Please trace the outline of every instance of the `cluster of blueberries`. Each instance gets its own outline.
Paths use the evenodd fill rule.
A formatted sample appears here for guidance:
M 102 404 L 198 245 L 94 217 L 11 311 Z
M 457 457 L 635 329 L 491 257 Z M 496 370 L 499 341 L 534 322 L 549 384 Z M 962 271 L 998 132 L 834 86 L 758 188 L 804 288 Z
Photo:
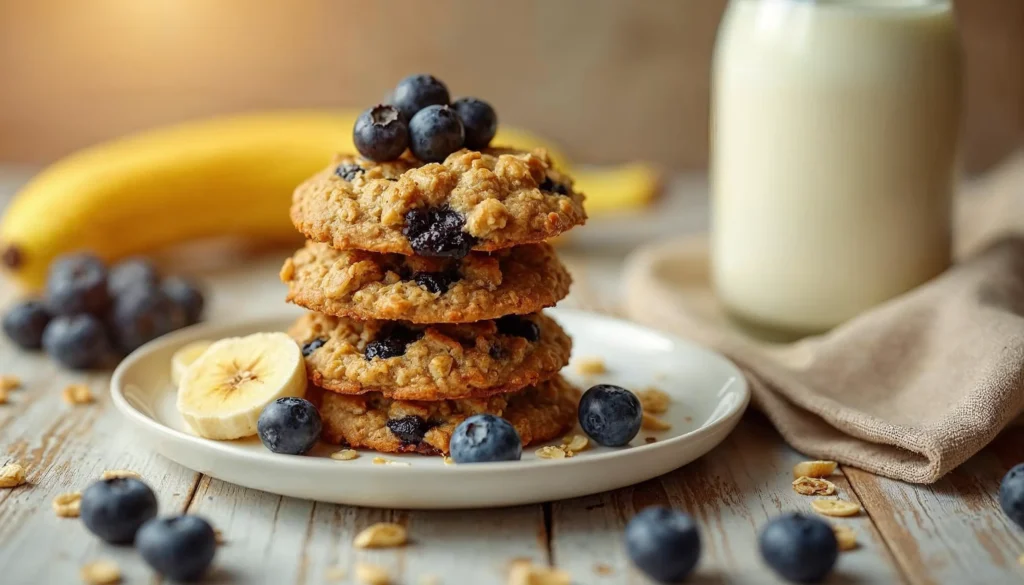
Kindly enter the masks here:
M 180 277 L 162 278 L 152 263 L 142 258 L 127 259 L 108 269 L 100 259 L 90 254 L 78 253 L 60 257 L 50 265 L 43 298 L 19 302 L 0 319 L 4 333 L 17 345 L 26 349 L 42 349 L 61 364 L 71 369 L 88 369 L 105 365 L 111 356 L 127 354 L 150 340 L 200 320 L 205 298 L 194 284 Z
M 494 109 L 484 101 L 468 97 L 451 102 L 449 92 L 445 84 L 431 75 L 419 74 L 409 76 L 400 81 L 385 104 L 377 105 L 366 110 L 356 120 L 353 130 L 354 146 L 365 158 L 379 162 L 397 159 L 409 148 L 417 159 L 426 162 L 441 162 L 450 154 L 462 148 L 477 150 L 487 147 L 495 135 L 498 121 Z

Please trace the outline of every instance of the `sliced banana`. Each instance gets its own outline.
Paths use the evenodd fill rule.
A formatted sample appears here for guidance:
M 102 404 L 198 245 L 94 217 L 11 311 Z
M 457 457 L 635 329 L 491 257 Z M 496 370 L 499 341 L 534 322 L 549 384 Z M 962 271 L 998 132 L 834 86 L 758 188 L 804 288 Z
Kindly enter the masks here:
M 171 378 L 173 383 L 178 386 L 188 367 L 214 343 L 209 340 L 200 340 L 185 345 L 174 353 L 171 359 Z
M 256 435 L 259 416 L 265 405 L 279 398 L 289 396 L 303 397 L 305 393 L 307 381 L 303 357 L 299 347 L 286 333 L 258 333 L 244 337 L 223 339 L 214 343 L 187 368 L 179 384 L 177 407 L 182 416 L 198 435 L 209 439 L 230 440 Z

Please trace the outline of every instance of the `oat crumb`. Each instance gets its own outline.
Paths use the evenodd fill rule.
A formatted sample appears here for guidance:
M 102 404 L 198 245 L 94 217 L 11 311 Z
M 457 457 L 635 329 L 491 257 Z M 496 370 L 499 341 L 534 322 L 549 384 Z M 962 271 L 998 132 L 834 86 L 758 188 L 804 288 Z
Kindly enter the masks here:
M 811 502 L 811 506 L 814 511 L 823 515 L 837 517 L 847 517 L 859 515 L 861 509 L 859 505 L 855 503 L 839 499 L 832 500 L 828 499 L 817 499 Z
M 407 530 L 401 525 L 393 523 L 376 523 L 360 531 L 355 537 L 353 543 L 356 548 L 364 549 L 371 548 L 386 548 L 399 547 L 405 545 L 407 541 Z
M 600 563 L 594 566 L 594 570 L 596 574 L 600 575 L 604 575 L 604 576 L 613 574 L 614 570 L 607 564 Z
M 219 546 L 225 545 L 227 542 L 221 529 L 215 528 L 214 527 L 215 544 Z
M 355 450 L 351 449 L 342 449 L 331 454 L 330 458 L 335 460 L 344 461 L 353 460 L 359 457 L 359 453 Z
M 601 357 L 590 356 L 588 357 L 581 357 L 576 364 L 576 370 L 580 375 L 591 376 L 601 375 L 607 373 L 607 369 L 604 361 Z
M 804 476 L 798 478 L 791 483 L 794 491 L 802 495 L 811 495 L 828 496 L 836 493 L 836 486 L 830 481 L 818 478 L 813 478 Z
M 12 375 L 0 375 L 0 390 L 6 391 L 18 389 L 22 387 L 22 383 L 19 377 Z
M 446 465 L 454 465 L 456 464 L 454 460 L 449 456 L 444 456 L 443 459 L 443 463 Z
M 14 488 L 22 485 L 26 483 L 26 471 L 23 466 L 16 462 L 7 464 L 0 469 L 0 488 Z
M 671 429 L 671 424 L 670 424 L 655 416 L 644 412 L 642 418 L 641 428 L 652 431 L 665 431 Z
M 377 456 L 373 458 L 372 463 L 376 465 L 386 465 L 407 466 L 411 466 L 411 464 L 407 462 L 401 461 L 392 460 Z
M 77 518 L 80 512 L 81 492 L 75 492 L 58 494 L 52 501 L 52 506 L 55 513 L 58 517 L 73 518 Z
M 84 384 L 70 384 L 63 389 L 62 396 L 63 400 L 67 403 L 73 405 L 81 405 L 93 403 L 95 398 L 88 386 Z
M 819 478 L 829 477 L 835 470 L 838 464 L 834 461 L 803 461 L 795 465 L 792 470 L 794 478 L 804 477 Z
M 640 400 L 643 411 L 652 414 L 661 414 L 667 411 L 671 403 L 671 397 L 663 391 L 654 387 L 649 387 L 635 393 Z
M 554 446 L 550 445 L 539 448 L 535 451 L 536 457 L 543 459 L 562 459 L 567 457 L 566 451 L 560 446 Z
M 80 570 L 80 576 L 83 582 L 89 585 L 114 585 L 121 582 L 121 573 L 117 564 L 112 561 L 106 560 L 99 560 L 84 565 Z
M 512 564 L 509 574 L 508 585 L 572 585 L 570 576 L 566 571 L 559 569 L 534 565 L 527 561 L 520 561 Z
M 387 571 L 383 568 L 379 566 L 362 563 L 358 563 L 355 569 L 355 577 L 357 581 L 366 585 L 389 585 L 390 581 L 390 577 Z
M 838 545 L 840 551 L 847 551 L 855 549 L 858 546 L 855 532 L 851 527 L 844 525 L 833 525 L 833 529 Z
M 132 478 L 141 480 L 142 478 L 139 473 L 131 470 L 121 469 L 116 470 L 104 470 L 101 476 L 103 480 Z

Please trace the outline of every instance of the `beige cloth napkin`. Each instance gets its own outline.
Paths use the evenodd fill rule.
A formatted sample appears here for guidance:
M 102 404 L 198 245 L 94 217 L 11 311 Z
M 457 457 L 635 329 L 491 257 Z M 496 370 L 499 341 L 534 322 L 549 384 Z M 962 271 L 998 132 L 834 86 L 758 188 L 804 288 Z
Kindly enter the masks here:
M 625 276 L 627 313 L 637 321 L 676 332 L 721 351 L 735 361 L 748 376 L 755 402 L 789 443 L 809 456 L 835 460 L 892 478 L 917 483 L 932 483 L 987 445 L 1024 407 L 1024 238 L 1008 235 L 1024 217 L 1024 152 L 985 179 L 968 185 L 958 201 L 957 251 L 962 260 L 942 276 L 839 327 L 828 334 L 785 345 L 771 345 L 746 336 L 725 320 L 707 284 L 707 245 L 703 238 L 664 242 L 638 250 L 628 261 Z

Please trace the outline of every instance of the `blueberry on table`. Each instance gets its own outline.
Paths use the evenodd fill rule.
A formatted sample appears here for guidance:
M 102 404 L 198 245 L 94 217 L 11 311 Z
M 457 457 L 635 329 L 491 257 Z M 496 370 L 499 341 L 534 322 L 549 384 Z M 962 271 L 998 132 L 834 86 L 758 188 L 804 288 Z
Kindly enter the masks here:
M 402 79 L 391 94 L 389 103 L 397 108 L 402 114 L 405 120 L 409 120 L 422 109 L 432 105 L 448 105 L 451 96 L 445 84 L 433 76 L 426 74 L 415 74 Z
M 455 101 L 451 106 L 455 111 L 463 124 L 465 136 L 464 145 L 468 149 L 479 150 L 487 147 L 496 134 L 498 123 L 496 112 L 489 104 L 476 98 L 467 97 Z
M 825 521 L 815 517 L 797 513 L 787 513 L 772 519 L 763 529 L 759 537 L 759 546 L 761 554 L 765 561 L 774 571 L 787 580 L 799 583 L 818 583 L 825 579 L 832 570 L 838 555 L 838 545 L 832 527 Z
M 522 452 L 522 441 L 514 426 L 505 419 L 489 414 L 471 416 L 458 425 L 451 437 L 449 445 L 451 456 L 457 464 L 520 460 Z
M 461 214 L 447 206 L 431 208 L 420 208 L 411 210 L 406 213 L 403 234 L 407 237 L 411 247 L 416 254 L 423 256 L 464 258 L 478 241 L 475 237 L 463 231 L 465 219 Z
M 416 113 L 409 122 L 409 148 L 417 159 L 426 162 L 442 162 L 451 154 L 464 146 L 464 128 L 458 115 L 449 106 L 433 105 L 425 108 Z
M 682 581 L 692 572 L 700 557 L 701 551 L 701 539 L 696 523 L 688 514 L 661 507 L 650 507 L 643 510 L 631 519 L 625 530 L 625 544 L 628 556 L 637 567 L 654 580 L 667 583 L 674 583 Z
M 406 150 L 409 140 L 409 132 L 406 120 L 395 107 L 388 105 L 378 105 L 364 111 L 357 119 L 353 128 L 353 142 L 358 152 L 368 159 L 380 162 L 397 159 Z
M 583 394 L 578 409 L 578 417 L 581 427 L 586 434 L 597 443 L 606 446 L 617 447 L 627 445 L 639 432 L 642 420 L 642 408 L 639 400 L 632 392 L 614 385 L 601 384 L 592 387 Z
M 1005 514 L 1020 527 L 1024 529 L 1024 462 L 1010 469 L 1004 477 L 1000 485 L 999 496 L 1000 506 Z
M 205 299 L 199 287 L 187 279 L 179 277 L 167 277 L 160 285 L 161 290 L 171 301 L 181 309 L 185 317 L 185 325 L 191 325 L 198 323 L 201 319 L 205 303 Z
M 206 573 L 215 555 L 217 545 L 215 533 L 210 524 L 201 518 L 191 515 L 184 515 L 170 518 L 155 518 L 145 523 L 138 532 L 135 539 L 135 546 L 143 558 L 157 573 L 178 581 L 196 581 Z
M 45 288 L 45 297 L 48 310 L 55 315 L 73 315 L 85 313 L 96 315 L 102 315 L 108 306 L 110 297 L 107 288 L 107 269 L 99 258 L 89 254 L 73 254 L 60 257 L 51 264 Z
M 153 263 L 145 258 L 128 258 L 113 266 L 109 271 L 107 286 L 110 296 L 115 297 L 132 287 L 138 286 L 148 288 L 156 287 L 160 280 L 160 275 Z
M 114 303 L 109 316 L 109 324 L 112 338 L 118 350 L 124 353 L 130 353 L 145 343 L 182 327 L 186 324 L 187 318 L 183 308 L 174 303 L 160 288 L 131 287 L 114 299 Z
M 101 365 L 110 354 L 110 342 L 102 322 L 93 315 L 82 314 L 73 316 L 60 316 L 53 319 L 45 328 L 42 338 L 42 346 L 49 356 L 68 368 L 75 369 L 88 369 Z
M 299 455 L 308 452 L 320 438 L 322 427 L 322 420 L 320 414 L 314 405 L 307 400 L 295 397 L 282 397 L 266 405 L 260 415 L 257 424 L 258 435 L 266 448 L 275 453 L 294 455 Z
M 80 517 L 88 530 L 105 541 L 114 544 L 127 544 L 133 541 L 139 528 L 157 515 L 157 499 L 153 491 L 143 482 L 134 478 L 116 478 L 96 481 L 83 491 L 80 503 Z
M 2 327 L 5 334 L 16 344 L 25 349 L 39 349 L 42 345 L 43 332 L 51 320 L 51 316 L 44 304 L 38 301 L 29 300 L 19 303 L 11 308 L 2 318 Z

